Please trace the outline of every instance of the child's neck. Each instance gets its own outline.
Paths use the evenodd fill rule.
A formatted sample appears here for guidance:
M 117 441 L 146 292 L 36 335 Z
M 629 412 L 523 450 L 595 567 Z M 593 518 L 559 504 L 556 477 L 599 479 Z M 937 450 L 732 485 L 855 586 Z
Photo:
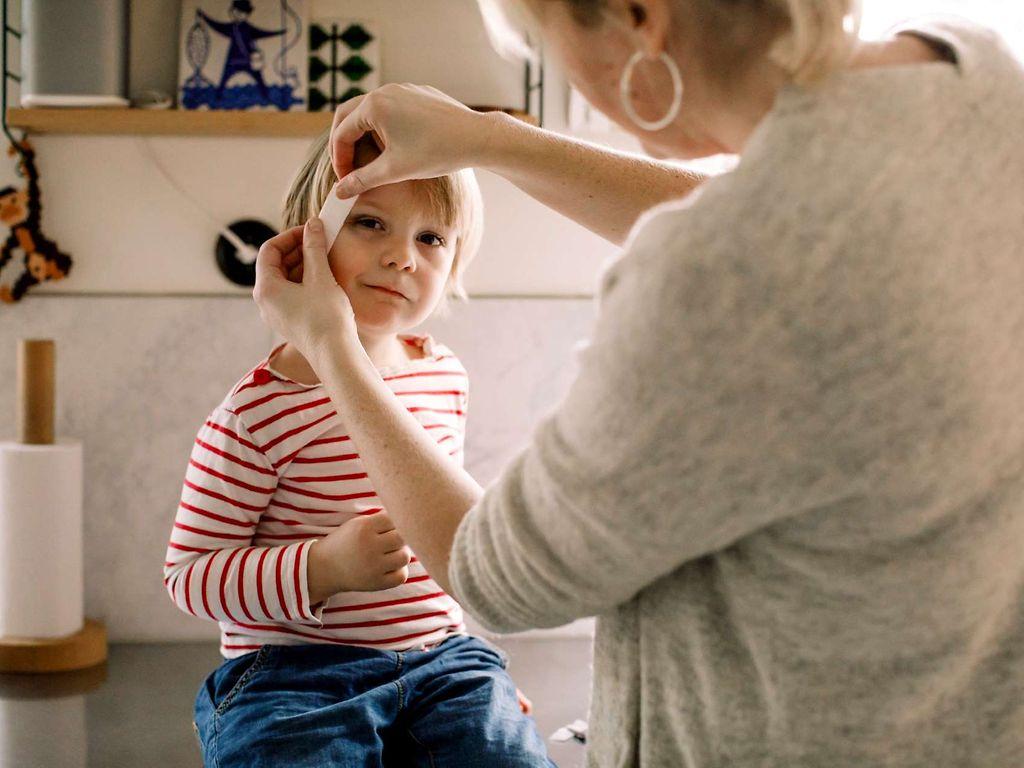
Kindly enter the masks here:
M 411 358 L 411 352 L 408 345 L 404 343 L 393 333 L 376 335 L 365 333 L 359 329 L 358 334 L 361 343 L 368 356 L 375 367 L 394 367 L 408 362 Z
M 412 359 L 419 357 L 418 350 L 413 350 L 410 345 L 404 343 L 394 334 L 370 334 L 358 331 L 360 341 L 369 358 L 375 367 L 390 367 L 402 365 Z M 309 384 L 319 383 L 319 378 L 304 356 L 291 344 L 287 344 L 274 358 L 271 364 L 273 368 L 298 383 Z

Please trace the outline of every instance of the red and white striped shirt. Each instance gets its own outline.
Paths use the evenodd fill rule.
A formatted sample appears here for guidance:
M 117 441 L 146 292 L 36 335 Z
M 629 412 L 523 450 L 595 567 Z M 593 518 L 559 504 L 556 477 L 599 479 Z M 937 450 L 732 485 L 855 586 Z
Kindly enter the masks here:
M 268 644 L 335 643 L 395 650 L 430 647 L 452 634 L 466 633 L 461 607 L 435 583 L 415 556 L 409 567 L 409 578 L 402 586 L 375 592 L 341 592 L 311 607 L 307 584 L 307 556 L 314 539 L 324 536 L 356 515 L 374 514 L 382 508 L 354 446 L 321 384 L 296 383 L 269 365 L 282 343 L 242 378 L 200 428 L 191 453 L 164 565 L 164 583 L 174 603 L 189 614 L 220 623 L 222 657 L 234 658 Z M 405 343 L 421 347 L 424 356 L 399 367 L 377 369 L 396 396 L 461 466 L 468 401 L 468 373 L 450 349 L 427 336 L 398 335 Z

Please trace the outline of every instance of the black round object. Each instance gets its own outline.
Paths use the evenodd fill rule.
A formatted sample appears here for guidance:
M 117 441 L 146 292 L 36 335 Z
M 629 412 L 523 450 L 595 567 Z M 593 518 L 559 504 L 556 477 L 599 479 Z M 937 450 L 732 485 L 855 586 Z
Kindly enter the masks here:
M 255 285 L 255 262 L 249 262 L 242 257 L 234 246 L 222 235 L 217 240 L 215 251 L 217 264 L 222 274 L 235 284 L 250 287 Z M 268 239 L 277 234 L 275 230 L 263 222 L 251 218 L 231 223 L 228 228 L 243 242 L 257 249 Z

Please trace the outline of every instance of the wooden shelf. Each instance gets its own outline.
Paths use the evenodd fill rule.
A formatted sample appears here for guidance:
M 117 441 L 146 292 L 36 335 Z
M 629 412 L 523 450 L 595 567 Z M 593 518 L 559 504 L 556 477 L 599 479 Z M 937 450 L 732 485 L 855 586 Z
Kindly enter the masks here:
M 185 110 L 174 109 L 154 110 L 127 108 L 8 108 L 7 113 L 8 126 L 37 134 L 151 135 L 234 136 L 269 137 L 313 137 L 329 126 L 332 120 L 332 112 L 298 112 Z M 505 111 L 535 125 L 537 121 L 532 115 L 511 109 Z
M 269 112 L 247 111 L 154 110 L 123 108 L 9 108 L 7 114 L 8 126 L 39 134 L 202 135 L 211 136 L 312 137 L 331 125 L 331 112 Z

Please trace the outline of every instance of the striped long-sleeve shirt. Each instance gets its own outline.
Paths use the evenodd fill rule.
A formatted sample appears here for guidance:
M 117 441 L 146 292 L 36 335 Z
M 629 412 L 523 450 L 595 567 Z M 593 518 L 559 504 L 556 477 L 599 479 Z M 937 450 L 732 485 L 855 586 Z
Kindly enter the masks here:
M 295 382 L 274 369 L 271 364 L 282 343 L 235 385 L 200 427 L 191 454 L 163 568 L 165 585 L 174 603 L 189 614 L 220 623 L 222 657 L 234 658 L 266 644 L 339 643 L 394 650 L 426 647 L 465 630 L 460 606 L 435 583 L 414 555 L 405 584 L 378 592 L 342 592 L 311 606 L 307 584 L 307 557 L 314 542 L 357 515 L 372 514 L 383 509 L 357 452 L 322 385 Z M 421 347 L 423 356 L 399 367 L 378 369 L 388 386 L 415 417 L 462 465 L 469 377 L 451 350 L 427 336 L 400 335 L 401 340 Z

